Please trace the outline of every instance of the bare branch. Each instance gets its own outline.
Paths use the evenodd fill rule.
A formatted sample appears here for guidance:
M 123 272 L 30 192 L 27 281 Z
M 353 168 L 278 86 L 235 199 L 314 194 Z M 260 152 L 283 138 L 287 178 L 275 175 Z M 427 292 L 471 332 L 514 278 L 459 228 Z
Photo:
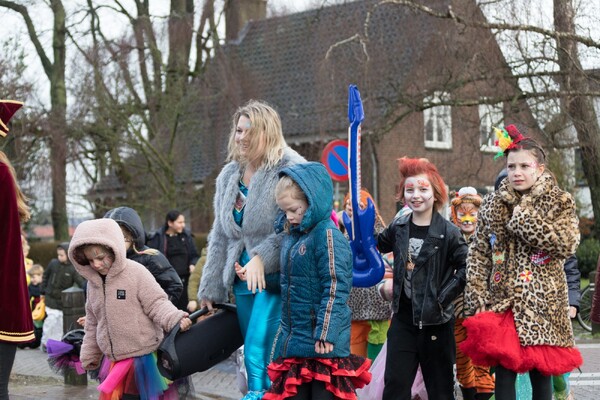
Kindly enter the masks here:
M 53 72 L 53 64 L 47 56 L 36 32 L 36 30 L 28 11 L 27 7 L 10 1 L 0 0 L 0 7 L 4 7 L 17 12 L 22 15 L 28 31 L 31 40 L 37 52 L 45 72 L 50 80 Z
M 500 23 L 496 23 L 477 21 L 457 15 L 449 5 L 446 12 L 439 12 L 422 4 L 419 4 L 411 0 L 383 0 L 373 7 L 375 8 L 387 4 L 392 4 L 403 5 L 422 12 L 434 17 L 442 19 L 450 19 L 463 26 L 505 31 L 528 32 L 533 32 L 541 35 L 558 39 L 566 39 L 575 41 L 589 47 L 600 49 L 600 43 L 588 37 L 578 35 L 573 32 L 564 32 L 547 29 L 532 25 Z

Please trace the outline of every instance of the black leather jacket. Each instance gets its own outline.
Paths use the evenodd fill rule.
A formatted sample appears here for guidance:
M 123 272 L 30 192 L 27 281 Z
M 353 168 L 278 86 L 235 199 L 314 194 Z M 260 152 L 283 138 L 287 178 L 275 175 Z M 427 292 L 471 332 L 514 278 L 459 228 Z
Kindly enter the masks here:
M 427 236 L 417 259 L 413 260 L 415 264 L 415 268 L 412 274 L 412 290 L 413 324 L 421 327 L 425 325 L 436 325 L 446 323 L 452 318 L 454 310 L 453 300 L 464 290 L 466 282 L 466 260 L 468 247 L 459 229 L 441 216 L 438 212 L 434 212 Z M 403 290 L 405 267 L 409 242 L 409 229 L 411 214 L 396 218 L 382 233 L 377 236 L 378 250 L 383 253 L 394 251 L 394 269 L 393 302 L 392 306 L 394 313 L 398 312 L 400 296 Z

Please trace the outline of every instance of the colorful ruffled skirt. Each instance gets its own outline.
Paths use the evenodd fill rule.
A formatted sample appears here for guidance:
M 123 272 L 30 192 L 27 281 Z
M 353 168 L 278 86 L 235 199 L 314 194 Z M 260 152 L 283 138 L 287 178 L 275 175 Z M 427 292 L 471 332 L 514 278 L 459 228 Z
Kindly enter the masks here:
M 138 396 L 143 400 L 175 400 L 180 398 L 180 393 L 179 388 L 184 382 L 173 383 L 161 375 L 157 367 L 157 358 L 155 353 L 151 353 L 143 356 L 125 359 L 117 362 L 112 362 L 106 357 L 104 357 L 98 376 L 101 383 L 98 387 L 100 394 L 99 400 L 117 400 L 122 398 L 124 394 L 134 395 Z M 187 387 L 183 390 L 188 391 L 190 387 Z
M 335 358 L 278 358 L 268 366 L 268 374 L 272 382 L 271 387 L 264 396 L 263 400 L 278 400 L 288 398 L 297 394 L 299 385 L 316 380 L 324 382 L 326 390 L 334 394 L 337 399 L 358 399 L 355 390 L 363 387 L 371 381 L 371 375 L 369 368 L 372 362 L 368 359 L 353 354 L 347 357 Z
M 517 332 L 513 314 L 510 309 L 503 313 L 483 312 L 466 319 L 463 323 L 467 331 L 467 339 L 460 344 L 460 349 L 473 360 L 476 365 L 487 366 L 495 366 L 500 365 L 507 369 L 515 372 L 522 373 L 535 369 L 546 375 L 560 375 L 572 371 L 584 363 L 579 351 L 574 347 L 564 347 L 544 345 L 521 346 Z

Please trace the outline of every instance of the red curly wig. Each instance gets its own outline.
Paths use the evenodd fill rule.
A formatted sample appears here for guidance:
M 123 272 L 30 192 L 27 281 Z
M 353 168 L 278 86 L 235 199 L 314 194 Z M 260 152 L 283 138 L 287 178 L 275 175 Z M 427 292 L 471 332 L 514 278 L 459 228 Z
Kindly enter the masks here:
M 419 175 L 426 175 L 431 184 L 434 194 L 434 208 L 439 211 L 447 201 L 448 195 L 447 189 L 445 184 L 435 165 L 425 158 L 415 158 L 401 157 L 398 161 L 400 176 L 401 176 L 398 187 L 398 191 L 396 195 L 397 200 L 405 204 L 404 192 L 406 179 L 409 177 L 413 177 Z

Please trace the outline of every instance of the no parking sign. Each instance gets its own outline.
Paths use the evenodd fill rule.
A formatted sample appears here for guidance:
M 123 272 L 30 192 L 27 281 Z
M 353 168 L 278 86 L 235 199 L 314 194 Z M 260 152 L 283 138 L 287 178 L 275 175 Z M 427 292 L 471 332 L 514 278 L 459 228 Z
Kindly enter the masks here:
M 336 181 L 343 182 L 348 180 L 348 141 L 339 139 L 338 140 L 334 140 L 327 144 L 323 151 L 321 161 L 328 171 L 332 179 Z

